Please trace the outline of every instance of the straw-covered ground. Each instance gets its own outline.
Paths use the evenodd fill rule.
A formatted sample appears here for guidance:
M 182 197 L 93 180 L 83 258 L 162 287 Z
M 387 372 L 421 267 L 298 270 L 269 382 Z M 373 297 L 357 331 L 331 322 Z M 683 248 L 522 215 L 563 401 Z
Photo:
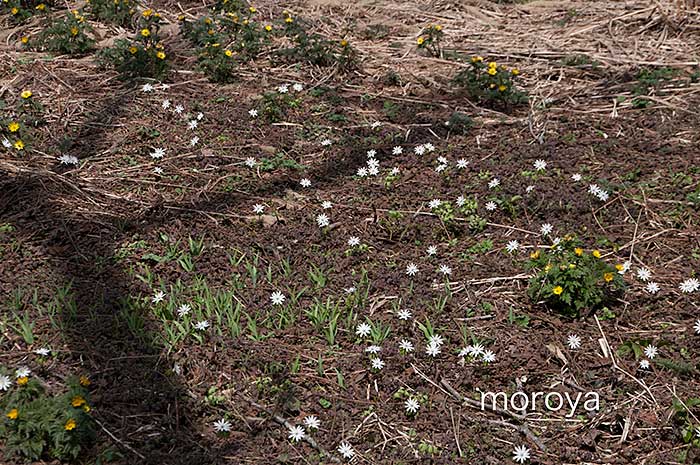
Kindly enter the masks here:
M 548 2 L 321 0 L 237 4 L 235 22 L 265 35 L 263 46 L 243 57 L 258 35 L 209 39 L 213 4 L 159 1 L 132 6 L 134 18 L 117 25 L 96 17 L 94 0 L 70 15 L 65 37 L 93 39 L 85 51 L 53 52 L 41 33 L 67 11 L 64 4 L 36 9 L 22 21 L 5 1 L 0 36 L 0 321 L 0 444 L 2 463 L 94 463 L 193 464 L 372 463 L 691 464 L 700 462 L 700 313 L 698 309 L 700 174 L 700 11 L 666 2 Z M 125 77 L 103 58 L 122 39 L 149 42 L 138 22 L 148 20 L 160 13 L 159 40 L 151 50 L 170 68 L 157 78 Z M 225 82 L 213 82 L 199 53 L 238 63 Z M 299 23 L 310 43 L 329 50 L 325 62 L 297 44 Z M 183 32 L 182 24 L 205 25 L 199 42 Z M 459 79 L 475 69 L 482 80 L 470 86 Z M 494 403 L 482 402 L 483 392 L 504 393 Z

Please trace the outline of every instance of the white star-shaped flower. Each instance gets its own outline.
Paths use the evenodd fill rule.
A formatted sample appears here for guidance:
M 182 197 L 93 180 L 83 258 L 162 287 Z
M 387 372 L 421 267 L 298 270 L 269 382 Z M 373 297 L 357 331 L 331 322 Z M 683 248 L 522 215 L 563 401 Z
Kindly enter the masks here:
M 404 321 L 408 320 L 412 318 L 412 313 L 410 310 L 406 309 L 402 309 L 398 311 L 397 315 L 398 319 Z
M 150 154 L 151 158 L 154 159 L 162 159 L 165 154 L 165 150 L 162 148 L 155 148 Z
M 316 221 L 319 227 L 324 228 L 322 227 L 326 227 L 330 224 L 330 220 L 329 218 L 326 214 L 322 213 L 318 215 L 317 214 Z
M 289 428 L 288 437 L 291 441 L 296 442 L 298 442 L 302 440 L 305 436 L 305 431 L 303 427 L 298 425 L 296 426 L 292 426 Z
M 305 426 L 311 430 L 318 430 L 320 427 L 321 422 L 320 421 L 317 417 L 313 415 L 310 415 L 305 417 L 303 421 L 305 425 Z
M 346 459 L 351 459 L 355 454 L 355 453 L 351 445 L 346 442 L 342 442 L 339 446 L 337 450 L 338 450 L 338 453 Z
M 368 323 L 364 322 L 358 325 L 356 329 L 356 335 L 357 335 L 364 338 L 365 337 L 369 336 L 371 332 L 371 327 Z
M 520 446 L 516 446 L 513 452 L 513 460 L 517 462 L 522 464 L 529 460 L 531 456 L 530 451 L 526 446 L 522 445 Z
M 581 346 L 581 341 L 580 337 L 574 334 L 572 334 L 568 336 L 567 341 L 567 346 L 568 344 L 569 349 L 574 350 L 579 349 Z
M 659 293 L 660 287 L 656 282 L 651 281 L 646 285 L 645 289 L 648 293 L 653 294 Z
M 166 294 L 161 290 L 157 290 L 151 300 L 152 304 L 157 304 L 163 301 Z
M 232 427 L 231 423 L 225 419 L 221 419 L 216 421 L 213 425 L 216 432 L 221 433 L 226 433 L 231 431 Z
M 280 291 L 275 291 L 271 294 L 270 299 L 273 305 L 281 305 L 285 302 L 286 298 L 284 294 Z
M 376 370 L 380 370 L 384 368 L 385 364 L 380 358 L 376 357 L 371 359 L 371 365 L 372 369 Z
M 516 240 L 512 240 L 507 243 L 506 248 L 506 249 L 508 253 L 512 253 L 518 250 L 520 246 L 519 242 Z
M 402 339 L 399 344 L 399 349 L 404 352 L 409 353 L 414 351 L 414 347 L 412 343 L 406 339 Z
M 540 231 L 541 235 L 546 236 L 550 234 L 553 230 L 553 226 L 552 225 L 548 223 L 545 223 L 541 225 Z
M 644 352 L 644 353 L 650 360 L 655 358 L 658 353 L 658 351 L 657 347 L 651 344 L 650 344 L 645 347 Z
M 419 410 L 420 406 L 420 405 L 416 399 L 412 398 L 408 398 L 405 402 L 404 404 L 406 412 L 410 415 L 414 415 Z

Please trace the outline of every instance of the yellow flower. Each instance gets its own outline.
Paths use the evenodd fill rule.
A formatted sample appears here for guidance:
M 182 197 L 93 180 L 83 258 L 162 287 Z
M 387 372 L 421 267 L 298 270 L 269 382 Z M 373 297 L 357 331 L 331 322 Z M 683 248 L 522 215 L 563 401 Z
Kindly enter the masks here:
M 424 43 L 424 39 L 423 37 L 419 37 L 417 40 L 417 44 L 420 45 L 422 45 Z
M 502 84 L 498 87 L 499 91 L 504 91 L 508 88 L 504 85 Z
M 138 50 L 138 48 L 134 46 L 132 46 L 129 48 L 129 52 L 132 54 L 136 54 Z
M 549 272 L 551 270 L 552 266 L 552 265 L 548 263 L 545 267 L 544 270 L 545 272 Z
M 44 3 L 42 3 L 36 6 L 36 10 L 43 11 L 45 10 L 46 6 Z
M 552 289 L 552 293 L 555 295 L 561 295 L 563 292 L 563 288 L 560 286 L 556 286 Z
M 231 57 L 233 55 L 232 51 L 227 49 L 224 53 L 227 57 Z
M 613 279 L 613 273 L 609 272 L 608 272 L 604 274 L 604 278 L 605 282 L 611 282 Z
M 19 11 L 18 8 L 14 7 L 11 10 L 12 15 L 17 15 Z
M 436 25 L 435 28 L 437 31 L 441 31 L 442 30 L 442 26 L 440 25 Z
M 601 254 L 599 250 L 594 250 L 592 253 L 592 255 L 596 258 L 601 258 Z
M 141 31 L 141 35 L 144 37 L 149 37 L 150 35 L 150 30 L 148 29 L 142 29 Z
M 74 407 L 80 407 L 85 404 L 86 404 L 86 400 L 81 396 L 76 396 L 72 398 L 71 405 Z
M 569 264 L 569 268 L 572 269 L 576 268 L 576 265 L 572 263 L 573 264 Z
M 343 47 L 347 47 L 348 45 L 348 41 L 344 39 L 340 41 L 340 45 Z
M 146 18 L 150 17 L 153 13 L 153 10 L 151 9 L 147 9 L 143 11 L 142 16 Z
M 205 18 L 204 23 L 208 25 L 212 23 L 212 20 L 209 18 Z
M 289 16 L 285 18 L 285 22 L 287 23 L 291 23 L 293 22 L 293 18 L 290 16 Z
M 616 270 L 620 271 L 624 270 L 624 265 L 622 264 L 616 264 L 615 266 Z
M 250 12 L 252 13 L 256 13 L 257 11 L 255 7 L 251 6 L 249 9 Z
M 578 256 L 582 256 L 583 254 L 583 249 L 579 247 L 578 247 L 574 249 L 574 253 Z
M 83 411 L 87 413 L 89 413 L 91 411 L 91 407 L 87 404 L 83 406 Z
M 23 44 L 27 44 L 29 40 L 29 37 L 25 36 L 21 38 L 21 43 Z
M 483 57 L 479 56 L 473 56 L 471 60 L 472 60 L 473 63 L 481 62 L 483 61 Z
M 247 19 L 246 18 L 243 22 L 244 25 L 248 25 L 249 24 L 249 20 Z
M 538 250 L 535 251 L 530 253 L 530 258 L 534 260 L 539 258 L 540 254 L 540 251 Z
M 489 62 L 488 65 L 489 68 L 495 68 L 497 67 L 497 63 L 495 62 Z
M 518 74 L 519 76 L 520 72 L 518 68 L 513 68 L 511 71 L 512 74 L 517 76 Z
M 161 59 L 159 60 L 164 60 L 166 56 L 166 54 L 162 51 L 158 51 L 156 54 L 157 58 Z
M 16 408 L 9 411 L 6 416 L 10 419 L 13 420 L 17 419 L 19 414 L 18 410 Z
M 78 31 L 79 32 L 77 27 L 72 27 L 71 30 L 71 34 L 74 36 L 78 35 Z
M 268 32 L 269 32 L 273 29 L 271 25 L 267 25 L 263 28 Z
M 66 431 L 70 431 L 76 428 L 77 424 L 75 420 L 71 419 L 69 419 L 65 424 L 64 428 Z
M 81 386 L 86 387 L 90 385 L 91 383 L 91 382 L 87 376 L 83 375 L 82 374 L 79 378 L 79 382 Z
M 497 74 L 497 72 L 496 68 L 489 68 L 487 71 L 487 72 L 489 75 L 493 75 Z
M 10 132 L 17 132 L 19 129 L 19 123 L 12 121 L 14 122 L 12 122 L 8 124 L 8 128 Z
M 24 376 L 25 377 L 21 377 L 17 378 L 17 381 L 18 385 L 23 386 L 27 384 L 28 382 L 28 377 Z M 24 145 L 21 140 L 19 140 L 14 144 L 16 149 L 21 150 L 24 146 Z M 18 145 L 19 144 L 22 146 L 18 147 Z

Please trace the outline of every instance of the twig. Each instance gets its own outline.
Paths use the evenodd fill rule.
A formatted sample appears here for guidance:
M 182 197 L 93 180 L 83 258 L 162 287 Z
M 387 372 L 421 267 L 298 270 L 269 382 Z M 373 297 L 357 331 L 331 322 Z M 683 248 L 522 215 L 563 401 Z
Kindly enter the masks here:
M 93 417 L 93 420 L 100 426 L 102 430 L 106 433 L 116 442 L 143 460 L 147 459 L 146 457 L 124 442 L 118 438 L 105 427 L 98 419 Z

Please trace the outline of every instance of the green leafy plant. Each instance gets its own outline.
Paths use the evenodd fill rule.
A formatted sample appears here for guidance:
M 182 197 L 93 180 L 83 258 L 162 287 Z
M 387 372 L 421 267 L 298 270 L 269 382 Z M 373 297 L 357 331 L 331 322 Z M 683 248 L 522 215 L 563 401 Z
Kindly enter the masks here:
M 471 117 L 464 113 L 460 112 L 453 112 L 448 120 L 445 124 L 449 130 L 457 134 L 466 135 L 473 125 L 473 121 Z
M 565 314 L 577 316 L 585 309 L 596 309 L 624 291 L 624 281 L 618 272 L 622 265 L 612 266 L 602 259 L 599 251 L 586 252 L 573 236 L 566 236 L 561 242 L 547 249 L 539 249 L 531 253 L 527 267 L 534 272 L 528 287 L 528 296 L 535 301 L 544 301 L 553 308 Z
M 32 92 L 29 89 L 22 91 L 16 105 L 12 108 L 5 109 L 0 107 L 0 110 L 8 110 L 0 112 L 0 144 L 4 149 L 11 150 L 19 154 L 22 153 L 31 142 L 31 133 L 28 128 L 38 126 L 43 108 L 39 102 L 34 101 Z
M 92 15 L 99 20 L 121 26 L 127 26 L 135 12 L 135 3 L 131 0 L 86 0 Z
M 102 50 L 98 56 L 103 64 L 111 64 L 121 73 L 124 78 L 147 77 L 162 79 L 167 74 L 169 67 L 165 48 L 160 40 L 159 33 L 161 21 L 160 15 L 150 9 L 143 11 L 138 21 L 138 32 L 132 40 L 122 39 L 115 41 L 114 47 Z
M 515 82 L 520 73 L 518 68 L 509 69 L 503 65 L 499 65 L 495 62 L 486 63 L 483 57 L 476 56 L 471 59 L 469 66 L 458 73 L 453 80 L 454 84 L 461 88 L 472 98 L 482 103 L 490 103 L 504 105 L 515 105 L 528 102 L 527 95 L 515 87 Z
M 201 70 L 208 76 L 211 81 L 223 83 L 230 83 L 234 81 L 236 77 L 237 63 L 234 57 L 234 52 L 227 48 L 223 48 L 217 43 L 209 44 L 202 48 L 198 58 L 198 62 Z
M 441 56 L 442 50 L 441 45 L 441 41 L 444 35 L 443 27 L 439 25 L 428 24 L 421 32 L 417 40 L 417 48 L 420 50 L 425 50 L 434 56 L 437 57 Z
M 48 13 L 53 3 L 51 2 L 40 0 L 3 0 L 0 4 L 0 12 L 5 13 L 9 13 L 14 23 L 19 23 L 37 14 Z
M 71 10 L 61 19 L 52 20 L 39 35 L 36 45 L 37 47 L 45 50 L 67 54 L 83 54 L 89 51 L 94 47 L 95 40 L 88 34 L 92 32 L 92 28 L 86 23 L 84 14 L 77 10 Z
M 351 69 L 357 66 L 357 54 L 355 50 L 346 39 L 336 40 L 330 40 L 312 31 L 312 26 L 301 20 L 293 18 L 288 12 L 284 12 L 284 24 L 283 31 L 287 38 L 292 42 L 293 46 L 276 50 L 278 55 L 291 61 L 306 62 L 320 66 L 328 66 L 337 65 L 342 69 Z
M 75 460 L 82 449 L 90 444 L 95 437 L 93 421 L 90 415 L 89 397 L 87 388 L 89 381 L 84 376 L 79 379 L 72 378 L 68 380 L 67 391 L 61 394 L 50 394 L 38 379 L 22 376 L 16 378 L 16 384 L 0 398 L 0 410 L 2 414 L 0 421 L 0 439 L 4 444 L 5 456 L 8 460 L 17 457 L 29 460 L 54 459 L 63 460 Z

